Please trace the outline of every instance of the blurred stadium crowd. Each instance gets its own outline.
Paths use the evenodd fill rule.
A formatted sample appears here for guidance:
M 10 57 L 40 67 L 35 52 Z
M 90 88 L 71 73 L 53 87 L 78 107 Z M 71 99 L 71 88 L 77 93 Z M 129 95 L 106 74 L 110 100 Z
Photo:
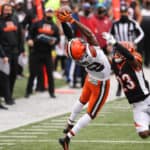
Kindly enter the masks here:
M 15 82 L 18 77 L 24 77 L 23 70 L 28 63 L 29 71 L 29 75 L 25 92 L 25 97 L 28 98 L 33 92 L 33 90 L 40 91 L 48 90 L 50 97 L 55 99 L 55 79 L 64 79 L 70 88 L 82 87 L 85 79 L 86 73 L 84 69 L 73 61 L 66 57 L 65 52 L 65 44 L 67 40 L 64 34 L 61 23 L 55 18 L 55 10 L 62 6 L 67 5 L 71 6 L 73 17 L 81 22 L 92 30 L 98 41 L 100 46 L 108 57 L 110 56 L 109 49 L 105 41 L 102 37 L 102 32 L 111 32 L 119 42 L 123 40 L 132 41 L 144 58 L 144 62 L 145 67 L 150 67 L 150 46 L 149 42 L 150 36 L 150 32 L 149 28 L 150 22 L 150 0 L 72 0 L 1 0 L 0 3 L 0 97 L 4 98 L 6 104 L 11 105 L 15 104 L 15 99 L 13 98 Z M 75 37 L 83 37 L 76 26 L 72 25 L 72 30 Z M 36 87 L 34 88 L 35 80 L 36 82 Z M 126 22 L 125 26 L 121 25 Z M 120 91 L 115 94 L 119 95 Z

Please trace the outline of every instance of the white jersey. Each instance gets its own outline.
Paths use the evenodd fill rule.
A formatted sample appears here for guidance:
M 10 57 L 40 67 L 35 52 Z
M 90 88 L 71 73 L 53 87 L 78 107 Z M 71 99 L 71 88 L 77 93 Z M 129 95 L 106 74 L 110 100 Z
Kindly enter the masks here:
M 109 62 L 106 56 L 102 50 L 97 46 L 94 46 L 94 48 L 96 51 L 96 57 L 93 57 L 91 56 L 89 61 L 87 62 L 89 63 L 85 68 L 85 69 L 88 73 L 90 78 L 98 80 L 105 80 L 109 79 L 111 72 L 111 67 Z

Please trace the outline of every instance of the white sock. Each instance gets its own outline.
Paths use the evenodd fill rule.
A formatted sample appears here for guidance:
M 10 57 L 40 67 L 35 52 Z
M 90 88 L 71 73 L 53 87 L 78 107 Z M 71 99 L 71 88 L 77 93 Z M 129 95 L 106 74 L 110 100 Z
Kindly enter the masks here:
M 75 136 L 77 132 L 78 133 L 80 129 L 81 129 L 87 126 L 92 119 L 91 118 L 88 114 L 86 114 L 82 116 L 78 121 L 74 127 L 72 128 L 71 133 L 70 131 L 67 135 L 70 139 L 74 134 Z
M 78 100 L 78 102 L 77 100 L 73 107 L 71 114 L 69 118 L 68 123 L 70 123 L 69 120 L 71 121 L 75 121 L 75 119 L 80 112 L 81 112 L 84 105 Z

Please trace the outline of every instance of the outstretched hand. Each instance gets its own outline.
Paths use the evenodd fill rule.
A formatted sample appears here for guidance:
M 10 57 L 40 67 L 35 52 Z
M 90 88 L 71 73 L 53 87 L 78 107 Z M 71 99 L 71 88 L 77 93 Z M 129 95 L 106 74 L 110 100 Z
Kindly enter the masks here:
M 65 7 L 61 7 L 60 9 L 55 12 L 57 13 L 55 13 L 57 18 L 62 22 L 68 22 L 73 23 L 74 21 L 73 16 L 72 18 L 71 10 L 69 6 L 63 6 Z
M 114 37 L 113 38 L 113 34 L 112 36 L 111 34 L 107 32 L 103 32 L 102 35 L 102 36 L 107 42 L 107 44 L 115 45 L 116 43 L 116 41 Z

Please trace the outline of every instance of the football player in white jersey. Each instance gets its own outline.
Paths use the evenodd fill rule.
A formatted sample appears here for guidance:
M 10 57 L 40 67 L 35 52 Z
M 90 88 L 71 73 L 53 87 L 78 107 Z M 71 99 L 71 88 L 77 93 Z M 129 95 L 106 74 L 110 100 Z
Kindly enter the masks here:
M 83 66 L 87 72 L 88 73 L 84 84 L 80 98 L 76 102 L 71 113 L 67 122 L 67 127 L 64 129 L 65 137 L 59 139 L 59 142 L 62 146 L 64 150 L 69 150 L 69 145 L 70 139 L 78 133 L 80 129 L 84 128 L 85 127 L 89 124 L 92 119 L 94 119 L 106 101 L 109 93 L 110 83 L 110 79 L 109 81 L 111 70 L 110 64 L 106 56 L 102 50 L 101 50 L 95 37 L 89 29 L 85 26 L 76 20 L 72 19 L 71 13 L 66 10 L 60 9 L 62 10 L 57 12 L 57 17 L 60 21 L 64 22 L 68 22 L 76 25 L 81 32 L 86 38 L 87 42 L 80 38 L 72 38 L 67 44 L 66 53 L 67 51 L 67 56 L 74 60 L 77 63 Z M 88 103 L 87 110 L 86 114 L 85 114 L 74 124 L 75 120 L 77 116 L 81 111 L 83 107 L 83 106 Z

